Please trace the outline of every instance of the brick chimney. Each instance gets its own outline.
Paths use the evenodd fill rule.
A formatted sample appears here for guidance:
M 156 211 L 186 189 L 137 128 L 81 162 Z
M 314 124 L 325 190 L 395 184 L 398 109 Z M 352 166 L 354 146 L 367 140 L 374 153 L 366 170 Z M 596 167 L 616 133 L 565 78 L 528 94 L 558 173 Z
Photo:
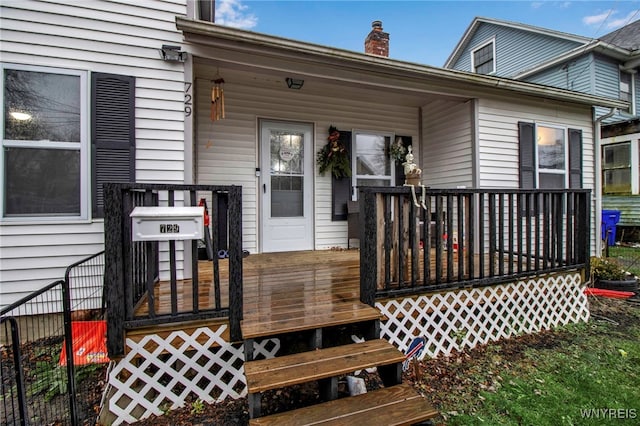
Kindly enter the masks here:
M 389 56 L 389 33 L 383 31 L 382 22 L 378 20 L 372 22 L 372 29 L 365 40 L 365 53 L 370 54 L 387 57 Z

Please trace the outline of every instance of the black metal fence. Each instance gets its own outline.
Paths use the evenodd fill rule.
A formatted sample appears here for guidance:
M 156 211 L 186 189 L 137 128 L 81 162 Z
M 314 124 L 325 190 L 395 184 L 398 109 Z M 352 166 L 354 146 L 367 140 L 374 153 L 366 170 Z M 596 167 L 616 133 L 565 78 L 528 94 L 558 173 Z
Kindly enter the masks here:
M 99 322 L 103 312 L 103 287 L 104 251 L 74 264 L 67 268 L 65 279 L 54 282 L 0 311 L 0 344 L 1 378 L 0 421 L 2 425 L 94 424 L 105 380 L 106 364 L 91 362 L 82 366 L 77 362 L 78 336 L 75 331 L 76 325 L 82 322 L 84 331 L 94 336 L 100 332 Z M 96 337 L 104 339 L 104 332 Z
M 361 231 L 361 300 L 372 305 L 377 297 L 385 297 L 436 290 L 489 285 L 511 281 L 518 278 L 571 269 L 584 269 L 588 275 L 590 231 L 590 190 L 438 190 L 403 187 L 390 188 L 363 188 L 360 193 Z
M 229 317 L 231 339 L 237 340 L 241 338 L 240 323 L 242 316 L 242 212 L 241 186 L 146 184 L 131 183 L 127 184 L 104 184 L 105 207 L 105 244 L 107 267 L 105 273 L 105 282 L 108 298 L 108 354 L 113 357 L 124 355 L 124 330 L 153 325 L 220 317 Z M 215 254 L 222 250 L 228 258 L 228 289 L 222 286 L 220 274 L 220 259 L 215 255 L 211 260 L 211 277 L 199 277 L 199 249 L 197 240 L 178 242 L 132 241 L 130 214 L 136 206 L 196 206 L 203 197 L 213 206 L 226 205 L 227 211 L 212 210 L 210 217 L 213 231 L 211 252 Z M 221 241 L 221 229 L 226 230 L 228 241 Z M 190 263 L 183 261 L 190 256 Z M 227 203 L 219 203 L 222 197 Z

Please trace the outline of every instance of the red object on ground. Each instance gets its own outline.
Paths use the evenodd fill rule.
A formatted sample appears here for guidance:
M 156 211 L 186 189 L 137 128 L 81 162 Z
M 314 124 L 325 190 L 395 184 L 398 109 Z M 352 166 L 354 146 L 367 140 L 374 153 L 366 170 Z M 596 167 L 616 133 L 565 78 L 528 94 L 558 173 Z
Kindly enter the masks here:
M 72 341 L 73 361 L 75 366 L 96 363 L 104 363 L 109 362 L 106 345 L 106 321 L 101 320 L 99 321 L 72 321 L 71 326 Z M 62 349 L 60 356 L 60 365 L 63 366 L 67 364 L 65 342 L 63 342 Z
M 209 219 L 208 209 L 205 198 L 201 198 L 199 202 L 199 206 L 204 206 L 205 210 L 204 211 L 204 226 L 207 227 L 209 226 L 210 218 Z
M 619 299 L 624 299 L 632 297 L 636 293 L 632 292 L 620 291 L 610 290 L 595 288 L 586 288 L 585 291 L 586 295 L 600 296 Z

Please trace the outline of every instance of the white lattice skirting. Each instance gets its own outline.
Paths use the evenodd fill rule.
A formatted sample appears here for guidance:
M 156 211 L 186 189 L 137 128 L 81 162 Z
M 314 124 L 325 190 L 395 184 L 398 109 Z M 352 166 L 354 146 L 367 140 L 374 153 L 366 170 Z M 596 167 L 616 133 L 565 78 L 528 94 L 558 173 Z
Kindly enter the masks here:
M 572 322 L 587 321 L 589 317 L 587 300 L 580 286 L 581 278 L 578 272 L 541 277 L 499 286 L 453 291 L 375 303 L 387 319 L 381 323 L 381 335 L 405 353 L 414 337 L 423 336 L 427 345 L 419 358 L 447 355 L 454 351 L 516 335 L 540 331 Z M 244 354 L 242 345 L 227 343 L 223 337 L 227 326 L 223 325 L 216 329 L 201 327 L 190 333 L 179 330 L 164 336 L 154 334 L 146 335 L 138 342 L 127 338 L 127 355 L 110 369 L 106 399 L 112 425 L 131 423 L 150 416 L 162 414 L 162 410 L 184 406 L 189 398 L 198 398 L 207 403 L 245 396 L 247 392 L 243 366 Z M 254 356 L 269 358 L 275 356 L 281 346 L 277 338 L 255 343 Z
M 577 273 L 569 273 L 534 278 L 514 283 L 490 287 L 460 290 L 377 302 L 376 305 L 387 319 L 381 326 L 382 337 L 388 340 L 405 353 L 414 338 L 421 336 L 425 338 L 425 348 L 419 359 L 441 355 L 448 355 L 453 351 L 468 348 L 517 335 L 536 332 L 571 323 L 588 320 L 589 312 L 586 298 L 581 287 L 581 276 Z
M 109 373 L 108 408 L 111 417 L 115 417 L 113 425 L 129 423 L 154 415 L 161 415 L 163 409 L 174 409 L 184 406 L 188 397 L 210 403 L 223 400 L 228 397 L 237 398 L 247 395 L 243 364 L 245 359 L 242 345 L 228 343 L 222 338 L 228 325 L 223 325 L 216 329 L 205 327 L 199 328 L 190 334 L 180 330 L 172 332 L 165 338 L 155 334 L 146 335 L 138 343 L 128 338 L 126 342 L 128 349 L 126 357 L 119 361 Z M 255 343 L 254 352 L 255 356 L 269 358 L 274 357 L 280 347 L 280 343 L 276 338 Z

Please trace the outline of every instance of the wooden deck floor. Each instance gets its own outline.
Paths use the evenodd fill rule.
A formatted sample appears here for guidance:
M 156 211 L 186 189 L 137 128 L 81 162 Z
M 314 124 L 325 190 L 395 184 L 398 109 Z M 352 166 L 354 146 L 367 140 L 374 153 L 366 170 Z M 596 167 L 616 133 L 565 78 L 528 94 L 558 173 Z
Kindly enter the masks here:
M 253 323 L 258 324 L 283 321 L 303 324 L 305 320 L 320 313 L 335 312 L 348 312 L 362 308 L 359 298 L 359 250 L 325 251 L 253 254 L 243 260 L 243 286 L 244 324 Z M 211 307 L 215 298 L 212 261 L 199 261 L 199 309 L 206 309 Z M 170 284 L 162 280 L 155 287 L 155 309 L 157 314 L 171 313 Z M 180 280 L 178 284 L 178 311 L 190 311 L 192 307 L 192 291 L 191 280 Z M 228 306 L 228 260 L 220 260 L 221 302 L 222 306 Z M 148 305 L 145 300 L 136 311 L 137 315 L 148 315 Z
M 323 321 L 328 325 L 337 325 L 360 319 L 371 319 L 380 313 L 359 301 L 360 254 L 358 250 L 324 250 L 299 252 L 252 254 L 243 260 L 243 336 L 247 337 L 262 335 L 268 331 L 275 332 L 279 329 L 291 331 L 313 328 L 313 322 Z M 204 310 L 213 306 L 215 300 L 212 261 L 199 261 L 199 307 Z M 157 314 L 171 313 L 170 284 L 163 281 L 155 286 L 155 309 Z M 192 291 L 191 280 L 178 281 L 178 311 L 187 312 L 192 310 Z M 228 260 L 220 260 L 221 306 L 228 306 Z M 148 304 L 144 300 L 136 311 L 136 315 L 147 315 Z

